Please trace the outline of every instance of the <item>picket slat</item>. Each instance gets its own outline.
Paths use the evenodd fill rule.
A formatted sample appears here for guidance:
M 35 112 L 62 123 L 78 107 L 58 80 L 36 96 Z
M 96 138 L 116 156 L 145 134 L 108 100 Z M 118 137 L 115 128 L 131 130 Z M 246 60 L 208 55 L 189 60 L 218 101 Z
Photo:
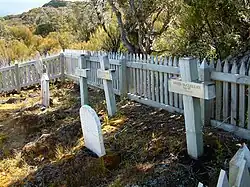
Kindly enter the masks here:
M 245 122 L 246 106 L 246 100 L 245 87 L 246 89 L 245 85 L 239 85 L 239 96 L 240 94 L 239 101 L 239 125 L 240 127 L 244 127 L 245 126 Z M 245 75 L 246 71 L 244 70 L 246 70 L 244 62 L 242 62 L 240 69 L 239 74 L 244 75 Z
M 228 117 L 229 113 L 229 83 L 227 82 L 223 82 L 223 121 L 226 122 L 228 121 L 229 115 Z M 228 73 L 229 71 L 229 66 L 228 61 L 225 61 L 223 69 L 223 72 Z
M 164 102 L 167 106 L 169 104 L 168 100 L 169 98 L 168 83 L 168 74 L 166 73 L 164 73 Z M 168 66 L 166 65 L 168 65 L 168 59 L 166 56 L 164 59 L 164 65 Z
M 143 82 L 144 92 L 143 90 L 144 94 L 144 97 L 147 98 L 148 97 L 147 90 L 147 72 L 144 68 L 143 73 Z M 144 63 L 147 63 L 146 57 L 147 58 L 146 54 L 145 53 L 143 57 Z
M 221 119 L 222 105 L 222 82 L 218 81 L 215 82 L 216 88 L 216 101 L 215 114 L 215 118 L 216 120 L 220 120 Z M 217 72 L 221 72 L 222 70 L 222 65 L 220 60 L 218 60 L 216 66 L 216 70 Z
M 159 72 L 155 71 L 157 72 L 154 72 L 155 76 L 155 88 L 154 86 L 155 94 L 156 102 L 160 103 L 158 102 L 160 102 L 159 95 L 160 97 L 159 92 Z M 154 61 L 157 66 L 159 61 L 158 60 L 158 56 L 156 56 L 155 61 Z
M 173 92 L 169 92 L 169 105 L 172 106 L 173 106 L 174 102 L 173 98 L 174 94 Z M 169 63 L 168 64 L 169 66 L 173 66 L 173 60 L 171 56 L 169 59 Z M 171 78 L 172 76 L 172 74 L 168 74 L 168 78 Z
M 237 84 L 233 83 L 231 83 L 231 103 L 230 101 L 231 105 L 231 124 L 236 125 L 238 120 L 237 116 L 238 102 L 238 95 Z M 235 74 L 239 73 L 237 71 L 237 66 L 236 62 L 234 62 L 232 68 L 231 73 Z
M 164 82 L 163 77 L 164 79 L 164 73 L 160 72 L 159 75 L 160 73 L 160 78 L 159 76 L 160 82 L 160 103 L 164 103 Z M 163 59 L 161 58 L 159 62 L 159 65 L 163 65 Z
M 154 73 L 155 72 L 151 71 L 151 86 L 150 84 L 151 88 L 151 100 L 155 101 L 155 84 L 154 81 L 155 83 L 154 79 L 155 81 Z M 154 58 L 155 57 L 151 56 L 151 63 L 154 64 Z
M 247 129 L 250 129 L 250 84 L 248 87 L 248 113 L 247 111 L 248 117 L 248 122 Z M 249 68 L 248 72 L 248 76 L 250 76 L 250 66 L 247 68 Z
M 178 104 L 179 94 L 175 93 L 174 94 L 174 107 L 178 108 Z M 177 57 L 174 57 L 173 64 L 174 67 L 177 67 Z M 173 74 L 174 78 L 176 75 Z

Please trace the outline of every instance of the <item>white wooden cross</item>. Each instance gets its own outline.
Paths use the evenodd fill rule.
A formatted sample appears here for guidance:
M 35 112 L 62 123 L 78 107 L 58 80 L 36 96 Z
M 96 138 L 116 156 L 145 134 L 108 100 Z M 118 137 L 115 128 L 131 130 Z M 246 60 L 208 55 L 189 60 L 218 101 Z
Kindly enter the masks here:
M 188 154 L 193 158 L 196 159 L 203 154 L 203 142 L 202 127 L 201 114 L 200 99 L 211 99 L 215 98 L 215 88 L 214 84 L 210 82 L 208 83 L 200 82 L 198 83 L 199 78 L 198 73 L 197 60 L 189 58 L 184 58 L 179 61 L 180 66 L 181 80 L 177 80 L 173 79 L 169 80 L 169 91 L 181 94 L 183 94 L 184 111 L 185 121 L 186 137 Z
M 80 88 L 81 105 L 81 106 L 86 105 L 87 105 L 89 101 L 88 100 L 88 92 L 87 75 L 87 71 L 89 71 L 89 69 L 87 69 L 86 55 L 85 57 L 85 55 L 81 55 L 78 61 L 78 68 L 76 70 L 76 75 L 79 76 Z
M 50 101 L 49 83 L 49 78 L 47 74 L 48 73 L 43 73 L 41 79 L 41 93 L 42 101 L 42 105 L 46 107 L 49 107 Z
M 113 78 L 115 70 L 109 69 L 110 66 L 108 56 L 101 56 L 100 59 L 100 65 L 101 69 L 98 69 L 97 72 L 97 77 L 101 79 L 103 79 L 103 83 L 104 87 L 105 95 L 107 106 L 108 114 L 109 116 L 113 116 L 116 112 L 117 111 L 115 97 L 113 88 L 112 83 Z
M 46 65 L 43 64 L 41 56 L 38 53 L 36 58 L 37 60 L 37 61 L 35 65 L 36 68 L 38 73 L 40 74 L 41 78 L 41 100 L 42 100 L 41 104 L 46 107 L 49 107 L 50 103 L 50 99 L 49 82 L 49 78 L 47 70 Z

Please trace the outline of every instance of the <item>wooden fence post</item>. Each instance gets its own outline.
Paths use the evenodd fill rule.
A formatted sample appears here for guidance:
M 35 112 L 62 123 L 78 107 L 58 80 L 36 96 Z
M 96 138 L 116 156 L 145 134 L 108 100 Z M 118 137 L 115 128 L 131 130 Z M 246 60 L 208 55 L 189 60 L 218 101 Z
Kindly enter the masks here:
M 64 82 L 65 80 L 65 60 L 64 53 L 61 53 L 60 56 L 60 67 L 61 75 L 60 78 L 61 76 L 61 81 Z
M 21 91 L 20 78 L 20 74 L 19 67 L 18 63 L 15 63 L 15 70 L 16 80 L 16 84 L 17 92 L 19 93 Z
M 211 103 L 214 100 L 208 100 L 202 99 L 200 100 L 201 108 L 201 116 L 202 124 L 203 126 L 207 126 L 210 125 L 210 120 L 212 112 Z M 205 82 L 209 82 L 211 81 L 210 74 L 210 68 L 207 63 L 205 59 L 204 59 L 199 69 L 199 77 L 200 81 Z
M 120 89 L 121 95 L 123 97 L 127 97 L 128 89 L 127 73 L 126 59 L 127 58 L 123 57 L 120 62 L 121 66 L 121 70 L 120 79 L 121 82 L 120 87 L 121 85 Z

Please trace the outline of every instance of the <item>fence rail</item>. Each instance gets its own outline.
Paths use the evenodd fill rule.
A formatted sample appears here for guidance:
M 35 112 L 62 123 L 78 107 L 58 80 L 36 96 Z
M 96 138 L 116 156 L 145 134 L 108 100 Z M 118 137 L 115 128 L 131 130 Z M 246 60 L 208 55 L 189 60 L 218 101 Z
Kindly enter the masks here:
M 116 75 L 113 81 L 113 87 L 116 94 L 121 95 L 125 90 L 128 97 L 141 103 L 155 107 L 162 108 L 172 112 L 183 113 L 183 106 L 182 95 L 168 91 L 168 80 L 173 77 L 180 77 L 179 60 L 175 57 L 161 57 L 145 55 L 113 53 L 108 53 L 110 64 L 110 68 L 116 70 Z M 246 59 L 240 63 L 224 61 L 208 62 L 210 71 L 210 79 L 215 82 L 216 88 L 216 97 L 211 103 L 211 124 L 215 127 L 221 128 L 235 133 L 243 138 L 250 139 L 250 95 L 249 91 L 250 85 L 250 59 Z M 79 81 L 75 71 L 78 66 L 79 55 L 84 54 L 88 57 L 87 61 L 88 75 L 88 84 L 99 88 L 103 88 L 102 80 L 97 78 L 97 71 L 100 67 L 99 56 L 103 54 L 102 52 L 91 52 L 79 50 L 65 50 L 63 56 L 59 55 L 44 58 L 43 60 L 47 65 L 50 80 L 53 80 L 64 76 L 69 79 Z M 40 82 L 40 76 L 36 68 L 36 60 L 3 68 L 0 68 L 0 92 L 5 92 L 31 85 L 36 84 Z M 126 75 L 126 85 L 123 81 L 125 73 Z

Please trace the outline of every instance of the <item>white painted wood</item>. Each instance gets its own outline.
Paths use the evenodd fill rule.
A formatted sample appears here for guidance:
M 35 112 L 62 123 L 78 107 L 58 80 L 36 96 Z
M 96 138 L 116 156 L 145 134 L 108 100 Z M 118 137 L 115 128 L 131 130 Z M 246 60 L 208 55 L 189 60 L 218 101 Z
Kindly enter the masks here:
M 229 70 L 224 70 L 224 74 L 223 72 L 214 72 L 216 71 L 211 72 L 211 78 L 212 80 L 216 80 L 225 82 L 229 83 L 228 82 L 240 84 L 246 85 L 250 85 L 250 76 L 243 75 L 237 74 L 236 74 L 229 73 L 225 72 Z
M 143 91 L 143 95 L 146 99 L 148 95 L 147 92 L 147 72 L 144 68 L 143 71 L 143 89 L 144 87 Z M 146 63 L 147 63 L 146 57 L 147 58 L 146 54 L 144 54 L 143 58 L 143 62 Z
M 230 186 L 235 186 L 233 185 L 240 186 L 241 183 L 245 184 L 244 180 L 245 180 L 249 181 L 248 185 L 250 182 L 249 174 L 248 172 L 248 176 L 244 176 L 246 175 L 245 170 L 246 167 L 250 168 L 250 155 L 249 150 L 245 144 L 243 144 L 243 146 L 238 150 L 234 156 L 230 161 L 229 166 L 229 182 Z
M 61 74 L 60 78 L 63 83 L 65 80 L 65 60 L 64 53 L 61 53 L 59 58 L 60 60 L 59 59 L 60 63 L 60 74 Z
M 152 63 L 152 60 L 151 63 L 147 63 L 137 62 L 138 63 L 132 62 L 128 62 L 127 65 L 129 67 L 138 68 L 148 70 L 161 72 L 165 73 L 169 73 L 180 74 L 180 72 L 179 67 L 174 67 L 171 65 L 165 66 L 167 65 L 159 65 Z M 151 56 L 151 61 L 153 57 L 154 56 Z
M 204 186 L 200 181 L 198 184 L 198 187 L 204 187 Z
M 217 187 L 229 187 L 229 184 L 226 172 L 223 170 L 221 170 L 220 173 L 219 178 L 217 183 Z
M 250 140 L 250 130 L 243 128 L 230 124 L 228 124 L 228 123 L 215 120 L 211 120 L 211 124 L 214 128 L 218 128 L 229 132 L 234 134 L 239 137 L 249 140 Z
M 151 88 L 151 100 L 155 101 L 156 100 L 155 93 L 155 75 L 153 71 L 150 72 L 151 78 L 150 77 L 151 82 L 150 86 Z M 154 64 L 154 56 L 151 56 L 151 62 L 149 63 Z
M 169 105 L 174 106 L 174 99 L 173 101 L 174 93 L 173 92 L 169 92 Z M 169 59 L 168 65 L 170 66 L 173 66 L 173 60 L 171 56 Z M 169 74 L 168 72 L 168 78 L 171 79 L 172 77 L 171 71 Z
M 228 82 L 223 82 L 223 98 L 222 96 L 223 100 L 223 120 L 224 122 L 228 122 L 229 120 L 228 121 L 229 115 L 229 87 Z M 228 73 L 229 71 L 229 66 L 228 61 L 225 61 L 224 67 L 223 68 L 223 72 Z
M 221 81 L 217 81 L 215 82 L 216 86 L 216 98 L 215 117 L 216 120 L 220 120 L 222 116 L 222 83 Z M 216 72 L 221 72 L 222 70 L 222 65 L 220 60 L 218 60 L 216 66 Z
M 133 83 L 134 88 L 134 92 L 132 93 L 137 94 L 137 87 L 136 74 L 136 68 L 133 68 L 133 81 L 134 85 Z M 132 60 L 132 61 L 136 61 L 135 53 L 134 55 L 133 53 Z
M 231 83 L 231 102 L 230 100 L 231 106 L 231 124 L 232 124 L 236 125 L 237 123 L 237 119 L 238 121 L 237 117 L 238 103 L 238 92 L 237 85 L 235 83 Z M 237 66 L 236 62 L 234 62 L 232 68 L 231 73 L 235 74 L 239 73 L 237 71 Z
M 158 97 L 160 97 L 159 90 L 160 86 L 159 85 L 159 73 L 157 70 L 155 73 L 154 71 L 155 77 L 155 92 L 156 102 L 160 103 L 158 102 L 160 102 L 160 98 Z M 156 56 L 155 61 L 154 61 L 156 65 L 160 65 L 159 64 L 158 56 Z
M 213 98 L 212 98 L 209 100 L 202 99 L 200 100 L 201 106 L 201 117 L 203 126 L 209 126 L 210 124 L 210 120 L 212 112 L 212 106 Z M 211 81 L 210 76 L 210 68 L 206 59 L 204 59 L 201 64 L 199 68 L 199 77 L 200 81 L 206 82 L 210 82 Z M 215 88 L 213 85 L 213 93 L 215 94 Z M 215 95 L 213 96 L 215 97 Z
M 186 135 L 188 154 L 195 159 L 196 159 L 203 154 L 203 142 L 202 127 L 201 123 L 200 106 L 200 99 L 185 95 L 183 95 L 184 109 L 185 123 Z M 197 81 L 199 77 L 198 78 L 197 62 L 196 60 L 188 58 L 182 58 L 184 59 L 180 59 L 180 66 L 181 76 L 182 80 L 188 82 Z
M 95 153 L 100 157 L 104 156 L 106 154 L 104 144 L 101 126 L 100 120 L 98 116 L 94 110 L 89 106 L 87 105 L 83 105 L 80 109 L 80 113 L 81 125 L 84 138 L 84 143 L 85 147 L 86 147 Z
M 244 128 L 245 127 L 245 123 L 246 119 L 245 120 L 246 110 L 246 96 L 245 92 L 246 86 L 244 85 L 239 85 L 239 126 Z M 244 62 L 242 62 L 240 69 L 240 70 L 239 74 L 244 75 L 246 75 L 246 70 Z
M 139 72 L 139 86 L 140 90 L 139 95 L 142 96 L 144 95 L 143 90 L 143 71 L 140 67 Z M 140 53 L 139 60 L 141 63 L 142 61 L 142 56 Z
M 164 73 L 164 102 L 167 106 L 169 104 L 169 100 L 168 102 L 169 97 L 168 84 L 168 74 L 166 73 Z M 167 66 L 168 66 L 168 57 L 165 57 L 164 60 L 164 64 L 162 65 Z
M 160 103 L 164 103 L 164 73 L 160 72 L 159 73 L 159 78 L 160 90 L 159 88 L 160 94 Z M 160 58 L 159 63 L 159 65 L 163 65 L 163 60 L 164 59 Z
M 247 129 L 250 129 L 250 84 L 248 87 L 248 109 L 247 114 L 248 116 Z M 250 66 L 248 66 L 249 70 L 248 68 L 248 76 L 250 76 Z M 250 58 L 248 61 L 248 64 L 250 64 Z
M 176 108 L 172 106 L 159 103 L 158 103 L 155 101 L 154 101 L 147 99 L 142 98 L 139 96 L 132 94 L 128 94 L 128 98 L 137 102 L 150 106 L 157 108 L 163 109 L 169 112 L 173 113 L 175 112 L 183 114 L 183 110 L 178 108 Z
M 89 103 L 88 92 L 87 75 L 87 70 L 88 72 L 87 65 L 87 61 L 86 63 L 87 57 L 83 55 L 81 55 L 78 60 L 78 65 L 79 69 L 77 69 L 77 74 L 80 78 L 79 77 L 80 89 L 81 105 L 81 106 L 85 105 Z
M 21 90 L 20 79 L 20 71 L 18 63 L 16 63 L 15 66 L 15 74 L 16 78 L 15 76 L 16 80 L 16 87 L 18 94 Z
M 233 186 L 240 187 L 249 187 L 250 183 L 250 177 L 249 172 L 247 167 L 246 162 L 247 161 L 243 160 L 240 165 L 238 173 L 236 178 L 235 185 Z
M 203 83 L 186 82 L 175 79 L 170 79 L 169 82 L 169 91 L 181 94 L 198 98 L 206 99 L 207 100 L 215 98 L 215 88 L 213 83 L 207 83 L 201 82 Z
M 136 68 L 135 74 L 136 72 L 135 77 L 136 75 L 136 87 L 137 85 L 136 89 L 136 93 L 141 96 L 141 91 L 140 87 L 141 89 L 140 80 L 140 68 Z M 136 63 L 139 63 L 139 58 L 137 53 L 136 56 Z
M 174 99 L 174 106 L 178 108 L 179 106 L 178 105 L 179 93 L 178 95 L 175 91 L 173 95 Z M 173 62 L 173 66 L 176 67 L 177 67 L 177 57 L 174 57 Z M 173 77 L 177 77 L 177 75 L 173 74 Z
M 120 62 L 121 63 L 120 70 L 121 68 L 120 78 L 120 82 L 121 80 L 120 88 L 122 97 L 127 97 L 128 89 L 128 77 L 130 77 L 129 72 L 128 68 L 127 70 L 126 61 L 127 63 L 125 56 L 123 57 L 122 58 Z
M 107 108 L 109 116 L 113 116 L 116 112 L 117 111 L 115 98 L 114 91 L 112 85 L 112 81 L 110 80 L 103 79 L 103 83 L 105 94 L 106 101 L 107 105 Z M 102 70 L 109 70 L 110 65 L 109 62 L 108 56 L 102 56 L 100 59 L 100 66 Z
M 41 84 L 41 91 L 42 105 L 46 107 L 49 107 L 50 101 L 49 83 L 49 78 L 47 74 L 48 73 L 44 73 L 43 75 L 42 73 Z

